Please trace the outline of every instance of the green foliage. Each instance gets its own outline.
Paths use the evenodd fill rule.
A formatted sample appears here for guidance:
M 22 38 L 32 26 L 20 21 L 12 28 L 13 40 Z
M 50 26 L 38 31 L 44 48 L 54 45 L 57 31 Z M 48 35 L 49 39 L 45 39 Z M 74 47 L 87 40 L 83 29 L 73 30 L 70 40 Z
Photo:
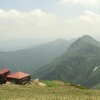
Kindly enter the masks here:
M 57 81 L 45 81 L 43 82 L 47 84 L 47 86 L 52 87 L 58 87 L 59 86 L 59 82 Z
M 41 79 L 50 80 L 61 80 L 65 82 L 70 82 L 76 84 L 81 84 L 79 85 L 84 86 L 90 88 L 100 83 L 100 77 L 99 79 L 100 73 L 100 43 L 91 37 L 89 36 L 83 36 L 75 41 L 68 49 L 67 53 L 66 53 L 53 62 L 46 66 L 42 68 L 35 72 L 34 77 L 37 77 Z M 95 71 L 94 72 L 95 67 L 97 67 L 99 68 Z
M 100 90 L 100 84 L 97 85 L 92 88 L 93 89 Z
M 88 90 L 90 89 L 82 86 L 80 86 L 72 83 L 69 85 L 80 89 L 83 89 Z

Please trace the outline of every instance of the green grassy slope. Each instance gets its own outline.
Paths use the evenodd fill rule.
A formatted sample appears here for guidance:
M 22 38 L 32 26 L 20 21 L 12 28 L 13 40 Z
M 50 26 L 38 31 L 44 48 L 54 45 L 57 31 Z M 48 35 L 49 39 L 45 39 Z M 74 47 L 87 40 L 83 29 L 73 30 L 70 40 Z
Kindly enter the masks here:
M 43 87 L 31 85 L 27 85 L 23 86 L 19 85 L 4 85 L 0 86 L 0 100 L 100 100 L 100 91 L 95 90 L 91 90 L 81 89 L 73 85 L 66 83 L 66 84 L 60 81 L 47 81 L 48 85 L 49 84 L 47 87 Z
M 92 88 L 93 89 L 100 90 L 100 84 L 97 85 Z

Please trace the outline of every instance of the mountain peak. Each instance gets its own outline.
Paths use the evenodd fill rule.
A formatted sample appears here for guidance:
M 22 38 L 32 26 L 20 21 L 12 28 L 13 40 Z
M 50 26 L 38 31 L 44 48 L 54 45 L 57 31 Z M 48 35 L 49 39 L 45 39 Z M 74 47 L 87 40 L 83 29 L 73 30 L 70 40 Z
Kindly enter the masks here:
M 77 40 L 80 40 L 90 44 L 97 46 L 99 46 L 99 42 L 90 36 L 88 35 L 84 35 Z
M 84 35 L 81 37 L 86 38 L 93 38 L 89 35 Z
M 89 40 L 94 40 L 97 41 L 95 39 L 88 35 L 84 35 L 80 38 L 82 39 Z
M 89 35 L 85 35 L 79 38 L 73 43 L 72 42 L 72 46 L 71 44 L 69 48 L 68 47 L 67 55 L 71 57 L 72 56 L 77 54 L 78 52 L 79 51 L 88 47 L 88 46 L 92 46 L 91 45 L 95 47 L 100 47 L 100 43 L 90 36 Z

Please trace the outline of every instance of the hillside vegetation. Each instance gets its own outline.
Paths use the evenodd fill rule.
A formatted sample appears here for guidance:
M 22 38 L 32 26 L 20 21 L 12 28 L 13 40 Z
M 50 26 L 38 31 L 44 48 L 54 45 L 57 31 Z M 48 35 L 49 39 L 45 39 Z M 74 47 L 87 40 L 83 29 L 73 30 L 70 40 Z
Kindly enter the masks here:
M 95 85 L 100 84 L 100 43 L 91 37 L 87 35 L 84 36 L 79 38 L 75 41 L 75 42 L 71 44 L 66 53 L 54 61 L 46 66 L 38 70 L 34 73 L 34 77 L 46 80 L 62 80 L 66 82 L 70 82 L 76 84 L 91 88 L 92 87 L 97 86 Z
M 5 84 L 1 86 L 0 87 L 0 100 L 100 100 L 100 91 L 94 90 L 85 89 L 81 88 L 78 86 L 67 83 L 65 83 L 61 81 L 41 81 L 48 84 L 47 85 L 46 87 L 42 87 L 37 85 L 29 84 L 23 86 L 23 85 L 6 84 Z

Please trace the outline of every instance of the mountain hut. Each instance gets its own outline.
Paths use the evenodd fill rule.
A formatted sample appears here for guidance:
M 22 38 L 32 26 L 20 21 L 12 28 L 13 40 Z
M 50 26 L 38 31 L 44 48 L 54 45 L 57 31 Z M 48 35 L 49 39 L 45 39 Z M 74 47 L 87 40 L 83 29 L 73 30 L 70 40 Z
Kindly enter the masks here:
M 1 69 L 0 72 L 0 84 L 3 85 L 1 84 L 6 83 L 6 77 L 9 73 L 10 75 L 10 70 L 7 68 L 3 68 L 5 69 Z
M 8 75 L 7 76 L 7 81 L 8 81 L 15 84 L 24 84 L 28 83 L 31 79 L 31 75 L 29 74 L 27 74 L 19 71 Z

